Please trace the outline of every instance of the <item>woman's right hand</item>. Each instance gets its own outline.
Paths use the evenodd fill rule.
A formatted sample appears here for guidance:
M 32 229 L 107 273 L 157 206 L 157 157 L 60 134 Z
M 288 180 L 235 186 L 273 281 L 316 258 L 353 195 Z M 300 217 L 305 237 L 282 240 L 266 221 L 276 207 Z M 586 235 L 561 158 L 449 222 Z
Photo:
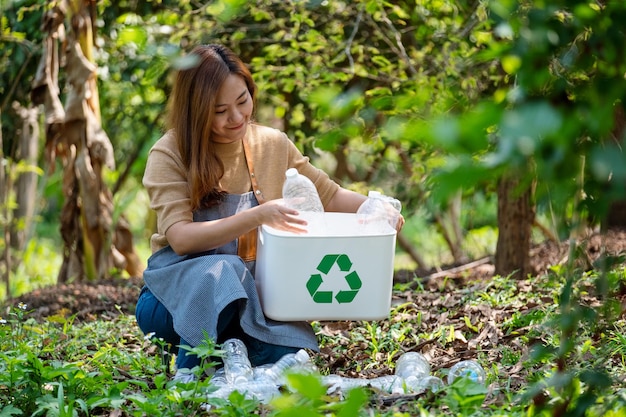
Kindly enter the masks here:
M 166 232 L 166 236 L 171 247 L 177 254 L 182 255 L 206 251 L 221 246 L 246 233 L 261 224 L 265 224 L 276 229 L 299 234 L 306 233 L 307 221 L 298 215 L 298 211 L 285 206 L 283 199 L 270 201 L 250 209 L 241 211 L 235 215 L 215 220 L 199 222 L 187 221 L 181 221 L 171 225 Z
M 276 229 L 299 234 L 307 233 L 305 226 L 307 225 L 307 221 L 298 215 L 299 212 L 286 206 L 283 199 L 278 199 L 269 201 L 254 208 L 258 212 L 261 223 Z

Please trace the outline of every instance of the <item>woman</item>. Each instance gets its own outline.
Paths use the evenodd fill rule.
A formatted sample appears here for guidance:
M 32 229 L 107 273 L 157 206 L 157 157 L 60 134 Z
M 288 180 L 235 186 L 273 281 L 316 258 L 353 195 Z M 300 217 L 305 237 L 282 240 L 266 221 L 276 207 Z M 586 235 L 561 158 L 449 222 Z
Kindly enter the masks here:
M 202 45 L 190 52 L 195 64 L 178 72 L 169 103 L 169 130 L 150 150 L 143 181 L 149 195 L 151 208 L 157 212 L 157 233 L 151 237 L 152 256 L 144 273 L 145 284 L 137 304 L 136 315 L 139 326 L 146 334 L 153 333 L 174 347 L 181 345 L 196 346 L 207 336 L 218 343 L 232 337 L 244 340 L 253 366 L 274 362 L 285 354 L 304 348 L 318 350 L 317 339 L 307 322 L 276 322 L 263 316 L 253 278 L 257 227 L 263 224 L 279 229 L 299 233 L 305 232 L 306 222 L 298 217 L 298 212 L 280 203 L 285 170 L 294 167 L 314 182 L 326 211 L 355 212 L 367 197 L 340 187 L 323 172 L 310 164 L 308 158 L 302 155 L 284 133 L 252 122 L 257 88 L 247 67 L 232 51 L 221 45 Z M 180 348 L 176 359 L 177 379 L 190 380 L 192 368 L 200 364 L 197 357 Z

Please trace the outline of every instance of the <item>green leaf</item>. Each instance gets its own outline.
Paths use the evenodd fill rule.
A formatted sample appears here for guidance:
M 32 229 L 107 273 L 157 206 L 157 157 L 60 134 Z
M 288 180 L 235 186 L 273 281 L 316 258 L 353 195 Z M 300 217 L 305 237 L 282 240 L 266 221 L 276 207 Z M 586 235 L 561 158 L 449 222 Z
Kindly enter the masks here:
M 145 47 L 147 40 L 147 34 L 144 28 L 136 26 L 127 26 L 122 28 L 119 34 L 117 41 L 117 46 L 124 46 L 130 44 L 136 45 L 139 49 L 143 49 Z
M 520 57 L 516 55 L 506 55 L 501 59 L 502 66 L 505 72 L 509 74 L 515 74 L 521 66 L 522 62 Z
M 626 156 L 621 148 L 612 143 L 605 145 L 598 144 L 592 148 L 590 158 L 591 171 L 595 179 L 600 182 L 616 184 L 620 189 L 624 187 L 615 183 L 623 183 L 626 179 Z
M 435 171 L 428 181 L 429 186 L 432 190 L 432 198 L 438 204 L 446 203 L 451 196 L 460 190 L 466 189 L 470 189 L 482 183 L 488 183 L 494 180 L 499 175 L 498 170 L 487 166 L 468 156 L 450 156 L 445 159 L 445 165 Z
M 348 391 L 345 401 L 340 409 L 337 413 L 337 417 L 351 417 L 360 415 L 360 412 L 367 403 L 368 397 L 364 389 L 353 389 Z
M 338 144 L 342 143 L 346 136 L 343 130 L 337 128 L 329 131 L 316 137 L 315 142 L 315 146 L 322 150 L 332 152 L 337 148 Z
M 321 379 L 317 375 L 309 374 L 287 373 L 286 378 L 289 386 L 302 395 L 303 397 L 315 400 L 320 398 L 326 394 L 327 387 L 322 384 Z
M 240 14 L 247 2 L 246 0 L 220 0 L 208 5 L 205 9 L 208 14 L 216 18 L 221 22 L 226 23 L 234 19 L 238 15 Z
M 0 417 L 5 417 L 20 416 L 24 415 L 23 411 L 18 408 L 14 407 L 14 406 L 10 404 L 5 406 L 0 410 Z

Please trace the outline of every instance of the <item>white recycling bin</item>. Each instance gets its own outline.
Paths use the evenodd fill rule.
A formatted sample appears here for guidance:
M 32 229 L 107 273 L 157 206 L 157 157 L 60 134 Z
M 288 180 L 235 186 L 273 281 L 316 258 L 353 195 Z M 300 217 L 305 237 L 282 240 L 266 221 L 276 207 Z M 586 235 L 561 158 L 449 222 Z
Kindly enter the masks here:
M 259 227 L 255 278 L 263 311 L 267 317 L 278 321 L 315 320 L 377 320 L 387 318 L 390 310 L 395 255 L 396 231 L 390 227 L 383 231 L 368 231 L 358 222 L 355 213 L 301 213 L 310 222 L 309 234 L 297 234 L 281 231 L 265 225 Z

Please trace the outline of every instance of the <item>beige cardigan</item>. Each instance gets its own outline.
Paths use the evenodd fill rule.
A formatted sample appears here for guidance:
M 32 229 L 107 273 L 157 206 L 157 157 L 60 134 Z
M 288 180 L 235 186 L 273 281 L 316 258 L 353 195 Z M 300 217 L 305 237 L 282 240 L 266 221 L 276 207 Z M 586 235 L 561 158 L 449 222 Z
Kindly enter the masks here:
M 151 248 L 153 253 L 168 245 L 165 233 L 169 227 L 180 221 L 194 221 L 191 209 L 187 173 L 178 150 L 175 135 L 170 130 L 155 143 L 149 153 L 142 183 L 147 190 L 150 200 L 150 207 L 157 213 L 157 232 L 151 238 Z M 339 188 L 338 184 L 331 180 L 326 173 L 310 164 L 308 157 L 302 155 L 285 133 L 275 129 L 251 123 L 246 134 L 253 160 L 258 187 L 266 201 L 281 198 L 285 172 L 288 168 L 295 167 L 302 174 L 310 178 L 316 186 L 323 204 L 327 205 Z M 220 183 L 221 189 L 232 194 L 243 194 L 252 190 L 243 148 L 243 143 L 241 141 L 228 144 L 217 144 L 217 152 L 225 167 L 225 171 Z

